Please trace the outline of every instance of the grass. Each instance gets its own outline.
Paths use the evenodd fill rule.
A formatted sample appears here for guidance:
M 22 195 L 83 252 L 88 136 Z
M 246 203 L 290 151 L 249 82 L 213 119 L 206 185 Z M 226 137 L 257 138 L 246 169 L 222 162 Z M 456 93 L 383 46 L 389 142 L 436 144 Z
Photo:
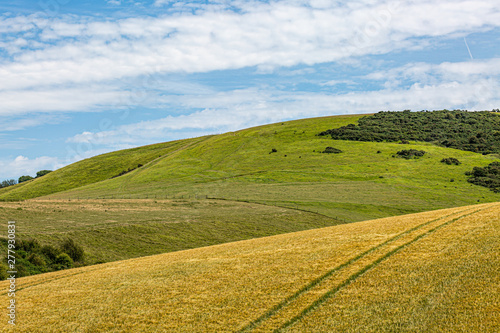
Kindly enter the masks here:
M 17 235 L 18 239 L 26 239 L 35 238 L 42 243 L 57 246 L 68 237 L 73 239 L 85 249 L 88 264 L 126 259 L 235 241 L 334 225 L 342 222 L 325 216 L 291 209 L 249 203 L 213 200 L 135 200 L 89 200 L 57 201 L 33 200 L 16 203 L 0 203 L 0 228 L 7 230 L 7 221 L 16 221 Z M 2 249 L 2 253 L 6 253 L 6 249 Z
M 188 250 L 18 279 L 18 332 L 115 332 L 130 331 L 153 332 L 228 332 L 243 331 L 326 332 L 330 331 L 363 332 L 423 331 L 494 332 L 500 327 L 499 304 L 496 291 L 500 281 L 498 273 L 500 242 L 500 204 L 478 205 L 367 221 Z M 0 295 L 0 303 L 7 304 L 6 292 Z M 6 290 L 6 282 L 0 282 L 0 288 Z
M 494 202 L 500 200 L 500 195 L 469 183 L 464 173 L 476 166 L 485 166 L 494 161 L 495 157 L 414 142 L 408 144 L 338 141 L 316 135 L 322 131 L 356 122 L 361 115 L 306 119 L 268 125 L 189 141 L 188 145 L 180 141 L 165 154 L 141 168 L 132 171 L 122 176 L 55 193 L 45 197 L 54 199 L 103 198 L 193 198 L 207 197 L 237 201 L 245 201 L 312 211 L 351 222 L 485 202 Z M 394 159 L 392 155 L 403 148 L 425 150 L 428 154 L 417 160 Z M 463 163 L 459 166 L 450 166 L 439 162 L 446 157 L 456 157 Z M 319 153 L 329 146 L 343 150 L 342 154 L 325 154 Z M 277 153 L 269 153 L 275 148 Z M 7 197 L 0 194 L 0 199 Z

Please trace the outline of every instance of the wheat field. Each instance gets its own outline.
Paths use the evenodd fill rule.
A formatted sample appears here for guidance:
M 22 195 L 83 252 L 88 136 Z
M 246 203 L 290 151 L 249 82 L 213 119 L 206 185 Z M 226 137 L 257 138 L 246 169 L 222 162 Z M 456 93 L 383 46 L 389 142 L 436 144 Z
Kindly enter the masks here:
M 498 332 L 500 328 L 500 303 L 498 299 L 500 255 L 500 203 L 490 203 L 335 226 L 115 262 L 17 279 L 17 322 L 15 332 L 365 332 Z M 0 283 L 0 303 L 5 312 L 8 302 L 6 281 Z M 2 331 L 10 332 L 5 315 L 0 325 Z

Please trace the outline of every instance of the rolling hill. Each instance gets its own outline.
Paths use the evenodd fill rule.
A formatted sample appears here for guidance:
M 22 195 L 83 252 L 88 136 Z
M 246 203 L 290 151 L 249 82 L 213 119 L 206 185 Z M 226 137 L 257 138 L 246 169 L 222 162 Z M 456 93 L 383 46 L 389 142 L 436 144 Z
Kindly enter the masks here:
M 160 144 L 106 154 L 75 163 L 36 180 L 0 190 L 0 200 L 15 200 L 38 197 L 45 199 L 139 199 L 208 198 L 250 202 L 311 211 L 350 222 L 484 202 L 499 201 L 500 195 L 469 183 L 464 173 L 476 166 L 483 167 L 497 159 L 493 156 L 435 146 L 429 143 L 413 142 L 403 147 L 399 143 L 341 141 L 317 135 L 323 131 L 355 123 L 364 115 L 350 115 L 307 119 L 267 125 L 224 134 Z M 391 156 L 403 148 L 424 150 L 428 153 L 420 160 L 395 159 Z M 458 166 L 444 165 L 441 160 L 449 157 L 458 158 L 462 164 Z M 342 150 L 341 154 L 321 154 L 329 146 Z
M 498 297 L 500 257 L 500 203 L 490 203 L 348 224 L 237 242 L 51 273 L 18 279 L 18 322 L 15 332 L 260 332 L 402 332 L 497 332 L 500 328 L 500 305 Z M 7 305 L 8 299 L 5 291 L 0 296 L 0 302 Z M 7 290 L 7 281 L 2 281 L 0 289 Z M 2 331 L 7 331 L 5 319 L 1 324 Z

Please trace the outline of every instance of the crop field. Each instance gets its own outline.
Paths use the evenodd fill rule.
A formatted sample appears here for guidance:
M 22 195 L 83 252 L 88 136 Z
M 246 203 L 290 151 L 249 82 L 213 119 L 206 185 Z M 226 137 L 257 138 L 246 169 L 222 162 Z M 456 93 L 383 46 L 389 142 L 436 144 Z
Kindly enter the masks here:
M 115 262 L 18 279 L 18 322 L 16 332 L 252 332 L 498 332 L 500 328 L 500 302 L 498 298 L 500 257 L 500 203 L 484 204 L 340 225 Z M 0 302 L 5 303 L 7 299 L 5 292 L 0 295 Z M 8 283 L 0 282 L 0 289 L 5 290 Z

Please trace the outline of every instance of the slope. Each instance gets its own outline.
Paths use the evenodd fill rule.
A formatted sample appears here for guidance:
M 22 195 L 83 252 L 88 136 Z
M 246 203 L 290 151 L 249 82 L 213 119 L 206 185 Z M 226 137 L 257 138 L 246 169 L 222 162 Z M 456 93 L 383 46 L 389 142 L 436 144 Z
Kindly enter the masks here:
M 18 279 L 17 332 L 117 332 L 130 331 L 153 332 L 265 332 L 273 331 L 310 332 L 344 331 L 357 332 L 432 331 L 473 332 L 495 332 L 500 328 L 499 302 L 497 295 L 500 278 L 497 271 L 500 264 L 500 204 L 496 203 L 443 210 L 343 225 L 184 251 Z M 3 292 L 0 298 L 1 304 L 8 304 L 7 294 Z M 0 288 L 7 290 L 7 282 L 0 282 Z
M 257 127 L 211 137 L 175 152 L 120 177 L 48 196 L 55 199 L 100 198 L 211 198 L 254 202 L 270 205 L 308 210 L 348 221 L 356 221 L 450 207 L 500 200 L 500 195 L 468 183 L 465 173 L 475 166 L 485 166 L 494 161 L 495 157 L 435 146 L 429 143 L 413 142 L 409 144 L 341 141 L 317 135 L 324 130 L 355 123 L 362 115 L 305 119 Z M 404 149 L 426 150 L 427 154 L 419 160 L 406 160 L 391 157 L 398 151 Z M 458 166 L 445 165 L 439 161 L 449 157 L 458 158 L 462 164 Z M 340 154 L 321 154 L 328 146 L 343 150 Z
M 118 151 L 110 153 L 104 154 L 77 162 L 50 173 L 40 178 L 35 179 L 13 186 L 0 189 L 0 200 L 4 200 L 11 201 L 29 199 L 75 188 L 113 178 L 130 171 L 144 167 L 151 162 L 195 143 L 205 140 L 207 137 L 174 141 Z

